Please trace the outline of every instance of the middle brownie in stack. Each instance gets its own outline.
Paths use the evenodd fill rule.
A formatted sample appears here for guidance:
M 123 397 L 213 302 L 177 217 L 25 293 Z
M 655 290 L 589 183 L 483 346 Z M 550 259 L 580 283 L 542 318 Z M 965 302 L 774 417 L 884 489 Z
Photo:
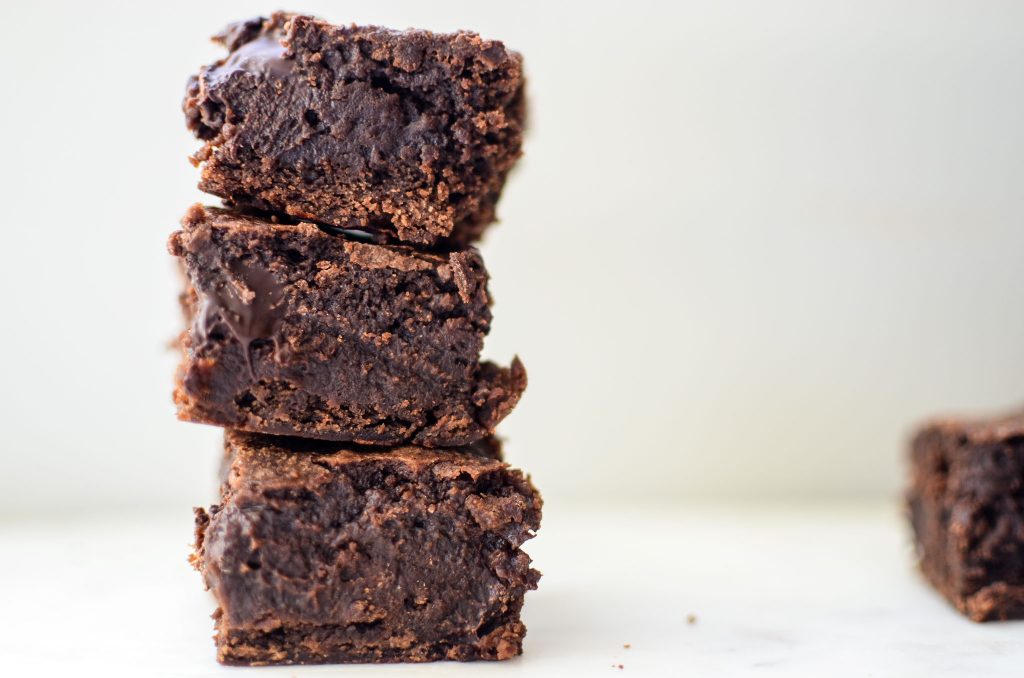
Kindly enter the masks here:
M 197 511 L 195 563 L 216 598 L 218 660 L 228 664 L 506 659 L 520 653 L 525 628 L 518 618 L 524 595 L 540 578 L 519 546 L 539 528 L 541 499 L 526 477 L 503 463 L 493 428 L 514 408 L 527 382 L 518 358 L 507 369 L 479 359 L 491 320 L 487 276 L 479 253 L 470 246 L 490 222 L 507 173 L 520 153 L 524 110 L 520 56 L 465 31 L 449 35 L 328 24 L 314 18 L 280 14 L 235 24 L 215 38 L 230 54 L 190 79 L 184 105 L 188 125 L 206 144 L 194 159 L 203 164 L 200 188 L 224 197 L 228 208 L 192 206 L 168 244 L 184 272 L 183 306 L 191 328 L 183 334 L 175 397 L 180 419 L 225 427 L 226 468 L 220 504 Z
M 183 221 L 183 229 L 170 236 L 170 251 L 182 259 L 190 282 L 185 309 L 193 318 L 192 330 L 182 337 L 184 354 L 175 395 L 180 418 L 255 432 L 377 444 L 415 443 L 427 446 L 461 445 L 482 438 L 513 408 L 526 384 L 525 370 L 515 359 L 510 370 L 479 361 L 483 340 L 491 325 L 486 271 L 475 248 L 440 254 L 420 252 L 404 246 L 373 244 L 333 235 L 309 223 L 277 223 L 223 210 L 193 206 Z

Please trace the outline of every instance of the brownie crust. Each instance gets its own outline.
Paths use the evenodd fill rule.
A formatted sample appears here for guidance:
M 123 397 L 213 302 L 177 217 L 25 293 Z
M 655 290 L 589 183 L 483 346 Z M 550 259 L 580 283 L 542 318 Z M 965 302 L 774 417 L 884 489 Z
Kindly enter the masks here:
M 384 445 L 411 443 L 426 446 L 458 446 L 486 437 L 516 404 L 526 384 L 525 370 L 517 358 L 508 369 L 478 359 L 491 320 L 486 272 L 478 252 L 472 248 L 447 254 L 423 253 L 404 246 L 372 244 L 329 233 L 310 223 L 276 223 L 236 212 L 193 205 L 169 241 L 169 250 L 183 262 L 190 283 L 182 299 L 192 327 L 181 338 L 183 358 L 177 377 L 175 399 L 180 419 L 255 432 Z
M 343 228 L 364 230 L 422 246 L 463 247 L 474 241 L 495 217 L 495 206 L 507 175 L 521 151 L 525 111 L 521 57 L 495 41 L 484 40 L 474 33 L 437 34 L 421 30 L 396 31 L 377 27 L 335 26 L 309 16 L 278 13 L 232 25 L 213 39 L 228 49 L 228 56 L 204 68 L 189 80 L 183 105 L 187 125 L 205 144 L 192 158 L 203 167 L 199 189 L 226 198 L 231 204 L 282 213 Z
M 1024 412 L 1008 416 L 984 420 L 942 419 L 923 427 L 913 440 L 911 447 L 911 476 L 908 504 L 921 569 L 926 578 L 961 612 L 976 622 L 1024 618 Z
M 226 472 L 219 503 L 206 510 L 196 509 L 196 543 L 192 561 L 220 606 L 215 614 L 218 660 L 239 665 L 499 659 L 520 655 L 525 628 L 518 618 L 526 591 L 535 589 L 540 576 L 520 547 L 539 528 L 542 500 L 525 476 L 502 463 L 495 441 L 442 450 L 412 447 L 377 450 L 339 443 L 270 437 L 231 431 L 225 432 Z

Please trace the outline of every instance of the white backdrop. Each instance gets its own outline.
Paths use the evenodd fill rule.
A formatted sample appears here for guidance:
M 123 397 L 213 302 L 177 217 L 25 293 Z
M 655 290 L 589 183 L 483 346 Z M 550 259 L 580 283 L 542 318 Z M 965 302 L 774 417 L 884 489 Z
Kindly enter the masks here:
M 504 362 L 519 352 L 532 381 L 522 404 L 503 426 L 511 461 L 529 470 L 550 501 L 629 501 L 746 500 L 893 494 L 901 486 L 901 448 L 913 422 L 935 411 L 981 410 L 1024 402 L 1024 281 L 1020 264 L 1024 238 L 1024 4 L 1008 2 L 773 2 L 485 3 L 483 2 L 305 2 L 303 9 L 334 20 L 441 29 L 472 28 L 524 52 L 530 80 L 532 127 L 526 155 L 499 205 L 503 220 L 483 245 L 497 303 L 487 354 Z M 206 503 L 213 487 L 218 431 L 176 422 L 169 396 L 174 357 L 164 347 L 178 329 L 175 281 L 163 243 L 188 204 L 200 199 L 186 155 L 198 146 L 185 130 L 179 106 L 186 76 L 220 52 L 204 39 L 232 20 L 275 8 L 264 2 L 97 3 L 4 3 L 1 182 L 4 197 L 0 417 L 0 513 Z

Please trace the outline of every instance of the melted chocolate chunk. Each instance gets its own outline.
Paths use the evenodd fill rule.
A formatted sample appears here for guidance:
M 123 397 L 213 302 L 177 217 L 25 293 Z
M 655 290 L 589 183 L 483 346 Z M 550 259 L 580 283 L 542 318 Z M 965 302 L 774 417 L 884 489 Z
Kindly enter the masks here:
M 205 344 L 211 341 L 210 329 L 219 322 L 224 323 L 245 351 L 246 361 L 251 374 L 253 373 L 250 351 L 253 342 L 260 339 L 269 339 L 277 346 L 275 332 L 283 316 L 284 287 L 278 283 L 271 272 L 250 262 L 232 261 L 228 267 L 235 279 L 217 281 L 211 289 L 199 292 L 200 307 L 196 313 L 194 331 L 197 342 Z
M 221 64 L 208 70 L 205 74 L 209 86 L 220 86 L 231 76 L 241 72 L 271 81 L 286 78 L 296 68 L 294 59 L 285 58 L 287 51 L 282 44 L 279 36 L 271 35 L 260 35 L 247 41 L 241 42 Z

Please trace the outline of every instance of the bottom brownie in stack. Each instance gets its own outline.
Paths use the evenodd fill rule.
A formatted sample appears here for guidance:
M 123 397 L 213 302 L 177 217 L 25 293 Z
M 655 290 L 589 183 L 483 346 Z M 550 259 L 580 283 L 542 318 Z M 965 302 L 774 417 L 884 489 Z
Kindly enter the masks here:
M 520 654 L 525 628 L 519 618 L 525 592 L 535 588 L 540 575 L 520 547 L 539 527 L 542 500 L 526 476 L 502 463 L 499 443 L 494 438 L 458 448 L 432 449 L 418 447 L 368 448 L 350 444 L 264 436 L 228 430 L 225 435 L 225 464 L 220 503 L 197 513 L 194 563 L 220 606 L 216 613 L 218 657 L 222 663 L 250 665 L 308 663 L 505 659 Z
M 174 397 L 181 419 L 259 433 L 356 442 L 382 446 L 413 443 L 430 447 L 458 446 L 486 437 L 515 406 L 526 384 L 525 368 L 515 359 L 508 369 L 479 359 L 491 321 L 488 276 L 478 250 L 471 248 L 443 254 L 419 251 L 400 245 L 371 244 L 303 222 L 287 223 L 232 211 L 193 205 L 170 240 L 170 250 L 180 260 L 188 282 L 183 304 L 191 327 L 182 339 L 183 356 Z
M 924 427 L 913 440 L 911 451 L 911 481 L 908 495 L 909 511 L 922 571 L 928 580 L 963 613 L 976 622 L 1024 617 L 1024 412 L 1013 416 L 974 421 L 941 420 Z

